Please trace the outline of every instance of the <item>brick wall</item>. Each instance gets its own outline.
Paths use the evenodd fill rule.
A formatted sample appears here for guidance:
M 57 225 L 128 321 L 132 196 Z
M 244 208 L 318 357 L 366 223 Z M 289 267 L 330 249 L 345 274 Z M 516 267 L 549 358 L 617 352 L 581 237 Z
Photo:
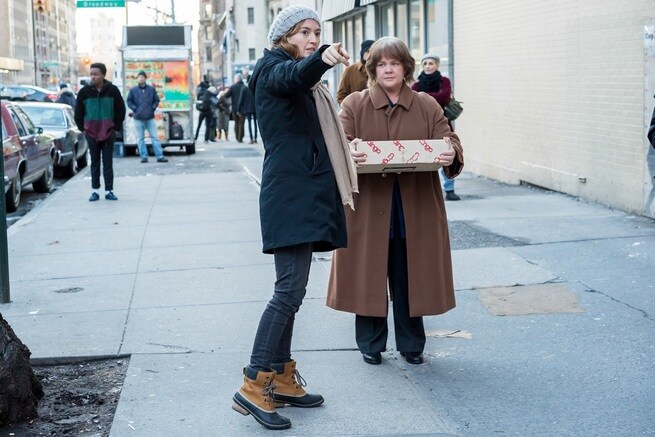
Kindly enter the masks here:
M 456 124 L 456 131 L 463 140 L 467 170 L 509 183 L 527 182 L 630 211 L 651 215 L 653 206 L 646 200 L 653 189 L 646 162 L 648 147 L 644 132 L 644 107 L 652 105 L 644 100 L 644 50 L 643 31 L 646 21 L 655 17 L 655 2 L 651 0 L 524 0 L 520 2 L 502 2 L 491 0 L 456 0 L 454 4 L 455 96 L 463 102 L 465 110 Z

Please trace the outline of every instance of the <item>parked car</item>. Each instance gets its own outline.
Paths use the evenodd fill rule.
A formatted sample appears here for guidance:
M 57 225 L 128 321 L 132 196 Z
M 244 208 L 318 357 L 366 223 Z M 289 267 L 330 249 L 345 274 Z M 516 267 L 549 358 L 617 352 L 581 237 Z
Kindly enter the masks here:
M 74 113 L 72 108 L 65 104 L 36 102 L 17 102 L 35 125 L 42 128 L 45 133 L 52 136 L 57 150 L 57 158 L 55 164 L 55 170 L 59 172 L 65 177 L 71 177 L 75 175 L 78 168 L 85 168 L 88 163 L 87 144 L 85 136 L 78 128 L 74 120 Z
M 35 191 L 40 192 L 47 192 L 52 188 L 56 150 L 52 137 L 44 133 L 42 128 L 36 127 L 22 109 L 15 104 L 2 102 L 0 106 L 2 121 L 3 149 L 5 180 L 6 204 L 8 212 L 13 212 L 18 208 L 23 185 L 32 184 Z
M 57 91 L 53 91 L 36 86 L 28 85 L 8 85 L 0 88 L 0 96 L 1 98 L 13 101 L 28 101 L 51 102 L 55 102 L 58 97 Z

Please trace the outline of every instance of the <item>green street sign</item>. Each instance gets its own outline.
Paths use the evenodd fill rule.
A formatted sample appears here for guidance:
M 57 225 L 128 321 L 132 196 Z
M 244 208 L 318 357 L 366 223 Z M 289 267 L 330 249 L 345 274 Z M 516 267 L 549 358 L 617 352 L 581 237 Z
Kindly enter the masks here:
M 77 0 L 77 8 L 91 8 L 112 7 L 125 7 L 125 0 Z

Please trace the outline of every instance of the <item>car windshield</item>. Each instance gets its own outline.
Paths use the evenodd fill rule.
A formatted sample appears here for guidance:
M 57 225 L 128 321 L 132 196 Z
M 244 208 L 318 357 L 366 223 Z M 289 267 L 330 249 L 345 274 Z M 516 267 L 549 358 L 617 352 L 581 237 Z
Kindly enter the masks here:
M 64 115 L 61 109 L 57 108 L 40 107 L 32 106 L 22 106 L 22 108 L 36 126 L 51 126 L 62 127 L 66 126 L 66 123 Z

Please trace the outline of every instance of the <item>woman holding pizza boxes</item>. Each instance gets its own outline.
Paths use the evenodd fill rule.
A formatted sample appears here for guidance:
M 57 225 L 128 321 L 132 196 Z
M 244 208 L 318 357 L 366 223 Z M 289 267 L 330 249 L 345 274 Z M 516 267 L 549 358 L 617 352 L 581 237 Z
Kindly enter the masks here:
M 359 174 L 359 194 L 355 196 L 355 211 L 345 208 L 349 238 L 348 247 L 336 250 L 333 259 L 328 289 L 327 305 L 335 309 L 355 313 L 356 342 L 365 362 L 380 365 L 387 340 L 388 298 L 392 300 L 397 351 L 411 364 L 422 364 L 426 339 L 422 316 L 442 314 L 455 307 L 455 302 L 449 238 L 445 206 L 437 170 L 421 172 L 366 174 Z M 383 37 L 373 44 L 366 66 L 370 88 L 350 95 L 342 102 L 340 116 L 355 161 L 363 165 L 367 158 L 360 141 L 377 141 L 443 139 L 450 145 L 448 149 L 436 158 L 450 178 L 455 178 L 463 169 L 463 150 L 458 137 L 451 130 L 439 104 L 427 94 L 414 92 L 408 85 L 413 79 L 415 61 L 404 42 L 394 37 Z

